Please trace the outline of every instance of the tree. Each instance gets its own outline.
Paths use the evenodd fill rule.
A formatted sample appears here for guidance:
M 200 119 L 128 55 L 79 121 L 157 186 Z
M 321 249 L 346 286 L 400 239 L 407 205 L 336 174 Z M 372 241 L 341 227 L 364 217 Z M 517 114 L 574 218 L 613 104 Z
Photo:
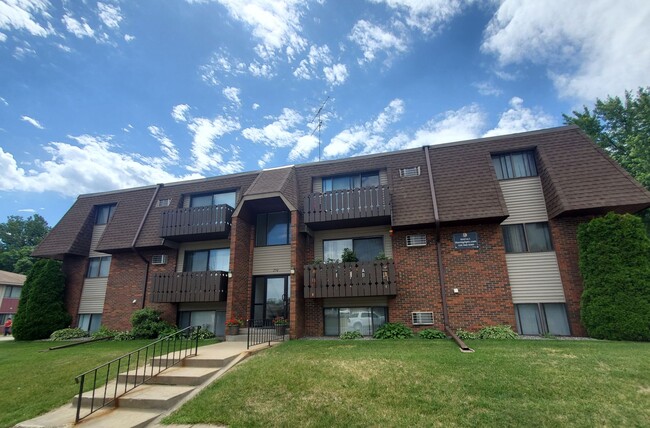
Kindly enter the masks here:
M 72 317 L 66 312 L 63 299 L 64 295 L 65 282 L 60 262 L 52 260 L 43 259 L 36 262 L 28 275 L 22 290 L 20 303 L 13 324 L 13 334 L 16 340 L 34 340 L 48 338 L 52 332 L 69 326 Z
M 5 251 L 22 248 L 28 246 L 34 247 L 40 243 L 50 230 L 50 228 L 44 218 L 37 214 L 35 214 L 26 219 L 19 216 L 8 216 L 7 223 L 0 223 L 0 249 Z
M 35 246 L 39 244 L 47 234 L 50 229 L 44 218 L 37 214 L 25 219 L 19 216 L 9 216 L 6 223 L 0 223 L 0 270 L 4 270 L 23 274 L 27 274 L 36 260 L 30 256 Z
M 637 340 L 650 341 L 650 240 L 639 218 L 628 214 L 622 215 L 610 213 L 603 217 L 594 219 L 580 226 L 578 231 L 579 263 L 584 282 L 584 289 L 581 300 L 581 320 L 591 337 L 614 340 Z
M 604 101 L 597 99 L 595 106 L 592 110 L 583 105 L 583 112 L 573 111 L 571 116 L 563 115 L 565 123 L 577 125 L 638 181 L 650 190 L 650 88 L 639 88 L 636 94 L 626 90 L 623 101 L 618 97 L 609 97 Z M 642 216 L 650 234 L 650 210 L 646 210 Z

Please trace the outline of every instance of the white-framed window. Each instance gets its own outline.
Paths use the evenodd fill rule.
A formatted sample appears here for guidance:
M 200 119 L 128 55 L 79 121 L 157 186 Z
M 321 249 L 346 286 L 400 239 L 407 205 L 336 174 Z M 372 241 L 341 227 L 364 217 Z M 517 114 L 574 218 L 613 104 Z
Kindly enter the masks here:
M 103 225 L 109 222 L 113 215 L 115 210 L 116 204 L 109 204 L 105 205 L 100 205 L 95 207 L 95 225 Z
M 230 248 L 222 248 L 220 249 L 211 249 L 191 251 L 186 251 L 183 267 L 184 272 L 226 271 L 229 271 L 230 252 Z
M 548 222 L 538 222 L 534 223 L 507 225 L 502 226 L 505 248 L 507 253 L 538 252 L 545 252 L 553 250 Z
M 362 238 L 339 239 L 331 240 L 323 240 L 323 253 L 325 262 L 335 262 L 341 260 L 344 249 L 348 248 L 354 252 L 359 261 L 371 261 L 376 259 L 376 257 L 384 253 L 384 248 L 383 237 L 366 237 Z
M 349 331 L 358 331 L 363 335 L 373 335 L 377 328 L 388 322 L 388 307 L 336 307 L 334 308 L 324 308 L 324 334 L 327 336 L 336 336 Z
M 20 298 L 22 290 L 22 287 L 14 286 L 6 286 L 5 289 L 4 294 L 4 298 L 16 298 L 16 299 Z
M 105 256 L 103 257 L 95 257 L 89 258 L 88 270 L 86 277 L 91 278 L 108 277 L 110 270 L 111 256 Z
M 533 150 L 524 151 L 498 154 L 492 155 L 493 164 L 498 179 L 501 180 L 525 177 L 537 176 L 538 174 L 535 161 L 535 154 Z
M 92 333 L 96 331 L 100 328 L 101 324 L 102 314 L 78 314 L 78 328 L 86 331 Z

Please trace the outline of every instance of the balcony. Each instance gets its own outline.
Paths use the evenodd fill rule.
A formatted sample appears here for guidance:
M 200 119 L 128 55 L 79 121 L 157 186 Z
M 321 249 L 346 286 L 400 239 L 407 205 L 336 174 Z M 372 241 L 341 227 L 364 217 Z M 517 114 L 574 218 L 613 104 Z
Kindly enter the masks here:
M 160 236 L 175 241 L 191 241 L 227 238 L 229 234 L 231 225 L 231 219 L 234 209 L 227 205 L 218 205 L 189 208 L 183 208 L 172 210 L 162 211 L 161 218 Z
M 228 273 L 223 271 L 207 271 L 205 272 L 195 272 L 161 273 L 154 274 L 153 279 L 153 289 L 151 295 L 151 302 L 156 303 L 204 302 L 217 302 L 226 301 L 227 297 Z
M 388 296 L 397 294 L 395 267 L 392 260 L 380 260 L 368 262 L 334 263 L 325 263 L 306 265 L 304 269 L 304 298 L 310 298 L 354 297 L 373 296 Z
M 305 196 L 304 201 L 304 222 L 314 228 L 322 228 L 327 224 L 328 229 L 344 226 L 351 227 L 365 225 L 372 225 L 385 223 L 390 221 L 391 211 L 391 198 L 388 186 L 373 187 L 331 191 L 320 193 L 312 193 Z

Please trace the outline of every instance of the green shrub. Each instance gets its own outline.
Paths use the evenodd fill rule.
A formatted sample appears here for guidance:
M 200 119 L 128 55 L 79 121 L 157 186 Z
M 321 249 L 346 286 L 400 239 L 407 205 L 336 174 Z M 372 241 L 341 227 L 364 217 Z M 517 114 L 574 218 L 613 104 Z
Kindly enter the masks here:
M 113 338 L 113 340 L 118 341 L 123 341 L 134 340 L 135 338 L 130 331 L 119 331 L 117 332 L 116 332 Z
M 420 331 L 418 335 L 421 339 L 446 339 L 447 337 L 445 333 L 437 329 L 433 328 L 431 328 Z
M 50 335 L 50 339 L 54 341 L 61 341 L 81 338 L 89 336 L 88 332 L 82 329 L 78 328 L 64 328 L 66 329 L 61 329 L 54 332 Z
M 137 339 L 153 339 L 159 337 L 161 332 L 168 331 L 171 325 L 161 319 L 161 312 L 150 308 L 143 308 L 132 313 L 131 320 L 132 327 L 131 334 Z
M 401 323 L 386 323 L 378 328 L 375 332 L 373 336 L 376 339 L 406 339 L 414 337 L 414 335 L 411 329 Z
M 479 339 L 513 339 L 517 338 L 518 334 L 512 330 L 512 327 L 508 325 L 497 325 L 495 326 L 488 326 L 481 328 L 475 336 Z
M 353 331 L 348 331 L 343 333 L 340 335 L 340 339 L 347 340 L 359 339 L 363 338 L 362 334 L 359 331 L 355 330 L 351 330 Z
M 476 333 L 459 328 L 455 332 L 458 337 L 462 340 L 469 340 L 478 338 Z
M 161 330 L 158 336 L 158 338 L 162 338 L 173 334 L 177 332 L 178 330 L 179 329 L 174 326 L 170 325 L 168 325 L 165 329 Z
M 623 215 L 610 213 L 605 216 L 581 225 L 578 230 L 579 262 L 582 275 L 584 288 L 581 300 L 581 319 L 590 336 L 598 339 L 650 341 L 650 240 L 640 219 L 629 214 Z
M 348 248 L 344 248 L 341 258 L 341 261 L 346 263 L 349 262 L 357 262 L 358 258 L 354 252 L 354 251 Z
M 35 340 L 48 338 L 55 331 L 69 327 L 72 318 L 66 311 L 63 299 L 65 286 L 65 281 L 60 262 L 52 260 L 43 259 L 36 262 L 30 271 L 23 287 L 19 306 L 13 321 L 12 333 L 16 340 Z
M 211 339 L 216 337 L 214 333 L 211 331 L 203 327 L 198 328 L 200 329 L 194 329 L 190 335 L 190 339 L 194 340 L 198 338 L 200 340 Z
M 117 334 L 117 331 L 108 329 L 104 326 L 101 326 L 98 330 L 91 334 L 92 339 L 96 339 L 110 337 L 116 336 L 114 335 Z

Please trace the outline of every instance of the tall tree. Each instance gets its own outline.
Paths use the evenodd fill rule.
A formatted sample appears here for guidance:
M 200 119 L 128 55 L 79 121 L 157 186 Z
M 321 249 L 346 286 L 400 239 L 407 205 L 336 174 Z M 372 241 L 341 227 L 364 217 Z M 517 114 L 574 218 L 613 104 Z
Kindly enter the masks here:
M 42 241 L 50 229 L 45 219 L 37 213 L 26 219 L 20 216 L 8 216 L 7 223 L 0 223 L 0 250 L 4 251 L 15 250 L 27 246 L 35 246 Z
M 639 88 L 635 95 L 632 91 L 626 91 L 623 99 L 616 97 L 608 97 L 604 100 L 597 99 L 594 108 L 590 110 L 587 106 L 583 106 L 582 112 L 573 111 L 571 116 L 563 115 L 565 123 L 577 125 L 638 181 L 650 190 L 650 87 L 646 88 Z M 649 234 L 650 232 L 650 209 L 641 214 Z

